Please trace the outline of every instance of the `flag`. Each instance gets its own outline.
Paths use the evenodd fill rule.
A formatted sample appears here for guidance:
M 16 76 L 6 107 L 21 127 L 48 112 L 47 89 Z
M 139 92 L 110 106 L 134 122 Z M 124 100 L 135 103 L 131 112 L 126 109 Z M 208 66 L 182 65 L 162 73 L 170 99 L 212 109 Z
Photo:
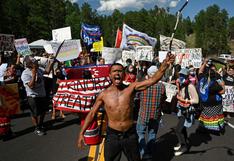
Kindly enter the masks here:
M 93 43 L 101 40 L 101 35 L 102 35 L 100 27 L 96 25 L 90 25 L 82 23 L 81 30 L 81 37 L 86 46 L 92 46 Z
M 121 43 L 122 39 L 122 31 L 118 28 L 117 30 L 115 44 L 115 48 L 120 48 Z
M 170 42 L 171 38 L 169 37 L 163 36 L 165 35 L 160 35 L 160 49 L 163 51 L 169 51 Z M 172 51 L 175 50 L 180 49 L 184 49 L 186 47 L 186 43 L 185 42 L 174 38 L 172 44 Z
M 123 26 L 122 40 L 120 48 L 133 48 L 137 46 L 150 46 L 155 47 L 155 46 L 157 42 L 156 38 L 151 37 L 146 34 L 133 29 L 125 24 Z
M 110 78 L 108 77 L 103 77 L 99 78 L 88 79 L 76 80 L 63 80 L 59 81 L 59 86 L 57 91 L 53 98 L 53 106 L 55 109 L 73 112 L 82 112 L 86 113 L 90 111 L 91 110 L 94 103 L 98 94 L 102 91 L 110 86 L 111 82 Z
M 69 68 L 65 68 L 66 73 L 68 78 L 71 79 L 82 79 L 83 71 L 89 70 L 91 72 L 92 78 L 104 77 L 109 76 L 109 73 L 110 65 L 90 65 L 86 66 L 74 67 Z

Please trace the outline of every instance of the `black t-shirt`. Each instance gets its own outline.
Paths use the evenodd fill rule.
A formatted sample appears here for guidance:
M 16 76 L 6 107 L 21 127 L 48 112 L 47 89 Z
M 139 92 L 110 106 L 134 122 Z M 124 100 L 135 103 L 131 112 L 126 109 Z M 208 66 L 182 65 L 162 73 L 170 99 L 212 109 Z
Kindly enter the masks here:
M 226 74 L 223 76 L 223 79 L 225 83 L 225 85 L 230 86 L 234 86 L 234 76 L 233 76 Z

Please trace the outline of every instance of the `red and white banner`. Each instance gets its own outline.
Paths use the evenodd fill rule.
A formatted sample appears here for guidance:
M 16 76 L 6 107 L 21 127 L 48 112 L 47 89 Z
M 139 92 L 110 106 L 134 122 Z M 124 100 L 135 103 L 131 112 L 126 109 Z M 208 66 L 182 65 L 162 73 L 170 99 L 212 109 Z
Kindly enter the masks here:
M 82 74 L 83 76 L 83 71 L 88 70 L 91 72 L 92 76 L 92 78 L 104 77 L 108 77 L 109 75 L 110 65 L 96 65 L 92 66 L 87 66 L 76 68 L 67 68 L 65 69 L 68 79 L 83 79 Z
M 121 43 L 122 39 L 122 31 L 118 28 L 117 30 L 115 44 L 115 48 L 120 48 Z
M 75 80 L 63 80 L 59 82 L 59 86 L 57 92 L 53 98 L 53 107 L 59 110 L 69 111 L 74 112 L 89 112 L 91 109 L 93 105 L 98 94 L 105 89 L 111 84 L 110 78 L 108 77 L 102 77 L 98 78 L 89 79 Z

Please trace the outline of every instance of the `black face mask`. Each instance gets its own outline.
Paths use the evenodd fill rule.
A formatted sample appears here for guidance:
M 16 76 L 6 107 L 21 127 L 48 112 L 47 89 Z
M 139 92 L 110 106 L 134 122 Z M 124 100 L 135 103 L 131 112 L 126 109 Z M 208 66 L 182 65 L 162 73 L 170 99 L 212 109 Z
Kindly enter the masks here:
M 218 73 L 215 71 L 211 69 L 210 70 L 210 79 L 218 79 Z

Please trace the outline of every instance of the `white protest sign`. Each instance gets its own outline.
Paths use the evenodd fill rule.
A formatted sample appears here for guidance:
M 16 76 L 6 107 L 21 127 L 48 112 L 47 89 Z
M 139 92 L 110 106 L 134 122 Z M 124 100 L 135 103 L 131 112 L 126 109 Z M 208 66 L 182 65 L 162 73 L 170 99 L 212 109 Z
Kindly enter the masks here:
M 182 57 L 182 62 L 181 66 L 182 68 L 187 67 L 190 65 L 193 65 L 194 68 L 200 68 L 200 67 L 202 63 L 202 49 L 200 48 L 193 48 L 189 49 L 179 49 L 174 51 L 176 56 L 176 58 L 175 63 L 178 64 L 180 59 L 181 59 L 182 56 L 183 58 Z
M 102 56 L 105 60 L 105 64 L 112 64 L 118 60 L 119 59 L 121 59 L 122 53 L 122 49 L 118 48 L 115 48 L 103 47 L 102 54 Z
M 70 26 L 68 27 L 66 27 L 52 30 L 52 37 L 53 41 L 60 42 L 64 41 L 65 40 L 70 40 L 72 39 L 71 34 L 71 30 Z
M 175 96 L 177 92 L 177 86 L 169 83 L 163 82 L 161 82 L 165 85 L 167 100 L 166 98 L 166 102 L 171 102 L 173 96 Z
M 55 52 L 53 49 L 51 44 L 47 44 L 43 45 L 43 46 L 45 50 L 48 54 L 54 54 Z
M 136 60 L 139 61 L 145 61 L 152 62 L 153 58 L 153 47 L 151 46 L 137 46 L 136 49 Z
M 82 50 L 80 42 L 80 40 L 65 40 L 60 50 L 56 59 L 61 62 L 74 59 L 77 58 Z M 60 45 L 60 43 L 51 43 L 52 49 L 53 47 L 54 55 L 57 52 L 58 48 Z
M 15 47 L 17 51 L 20 55 L 25 55 L 23 56 L 27 55 L 31 55 L 32 54 L 26 38 L 21 38 L 23 39 L 16 39 L 15 42 Z
M 2 34 L 0 34 L 0 51 L 14 51 L 14 35 Z
M 135 62 L 136 52 L 133 50 L 123 50 L 122 53 L 122 57 L 123 65 L 126 66 L 127 65 L 126 62 L 127 59 L 131 59 L 133 64 Z
M 164 59 L 166 58 L 168 51 L 159 51 L 159 61 L 160 63 L 163 62 Z
M 169 49 L 171 37 L 167 37 L 163 35 L 160 35 L 160 49 L 164 51 L 169 51 Z M 186 44 L 185 42 L 174 38 L 172 42 L 172 48 L 171 46 L 172 51 L 178 49 L 184 49 L 186 45 Z
M 234 112 L 234 86 L 225 86 L 225 94 L 221 95 L 223 96 L 222 102 L 223 106 L 223 111 L 230 112 Z

